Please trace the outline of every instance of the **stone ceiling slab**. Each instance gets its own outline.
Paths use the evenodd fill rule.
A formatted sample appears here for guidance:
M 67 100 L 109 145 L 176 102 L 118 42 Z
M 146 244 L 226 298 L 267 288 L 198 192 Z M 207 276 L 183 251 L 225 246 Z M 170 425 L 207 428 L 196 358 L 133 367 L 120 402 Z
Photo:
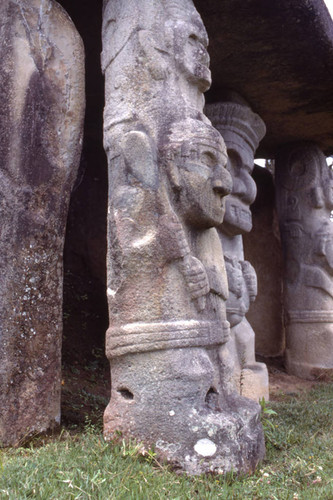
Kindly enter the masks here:
M 278 147 L 283 144 L 301 140 L 309 140 L 316 141 L 326 154 L 333 154 L 333 23 L 327 8 L 322 0 L 224 0 L 196 0 L 195 3 L 205 23 L 210 39 L 211 66 L 213 78 L 213 85 L 207 96 L 207 102 L 214 102 L 220 100 L 226 88 L 239 92 L 263 119 L 267 126 L 267 134 L 256 155 L 273 158 Z

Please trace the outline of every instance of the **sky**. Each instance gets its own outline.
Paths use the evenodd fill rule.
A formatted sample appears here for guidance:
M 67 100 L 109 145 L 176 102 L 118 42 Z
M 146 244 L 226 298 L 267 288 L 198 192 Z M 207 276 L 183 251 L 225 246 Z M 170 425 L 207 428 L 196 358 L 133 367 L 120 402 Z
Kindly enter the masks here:
M 325 2 L 329 11 L 330 11 L 331 16 L 333 19 L 333 0 L 325 0 Z

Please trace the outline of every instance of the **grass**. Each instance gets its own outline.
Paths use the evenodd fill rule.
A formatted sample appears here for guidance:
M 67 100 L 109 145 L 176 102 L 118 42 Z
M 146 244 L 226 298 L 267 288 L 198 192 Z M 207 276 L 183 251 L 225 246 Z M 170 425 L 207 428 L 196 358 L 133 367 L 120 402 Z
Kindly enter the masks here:
M 110 446 L 103 441 L 100 428 L 88 422 L 82 430 L 63 429 L 60 435 L 54 438 L 39 438 L 32 441 L 27 447 L 0 451 L 0 498 L 17 500 L 30 499 L 60 500 L 65 499 L 108 499 L 126 500 L 135 499 L 150 500 L 165 499 L 172 500 L 195 499 L 230 499 L 248 500 L 265 499 L 290 500 L 333 499 L 333 384 L 322 384 L 305 395 L 290 398 L 286 396 L 280 401 L 265 406 L 277 412 L 264 411 L 263 417 L 266 439 L 267 453 L 265 461 L 260 465 L 253 476 L 237 477 L 231 474 L 225 476 L 201 476 L 196 478 L 177 475 L 167 468 L 158 464 L 152 452 L 144 457 L 140 456 L 140 446 L 121 442 Z

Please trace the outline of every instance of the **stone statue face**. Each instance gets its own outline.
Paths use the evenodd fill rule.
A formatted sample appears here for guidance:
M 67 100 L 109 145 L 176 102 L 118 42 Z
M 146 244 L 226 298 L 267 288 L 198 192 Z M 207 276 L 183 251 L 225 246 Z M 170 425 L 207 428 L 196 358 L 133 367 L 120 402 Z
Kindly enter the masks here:
M 300 146 L 295 148 L 290 155 L 283 159 L 287 166 L 282 172 L 279 172 L 279 182 L 282 188 L 288 192 L 287 205 L 283 208 L 289 212 L 294 212 L 293 216 L 297 213 L 298 219 L 301 219 L 304 209 L 320 209 L 325 208 L 329 210 L 333 210 L 333 172 L 332 168 L 327 166 L 326 159 L 323 153 L 316 147 L 311 145 L 303 147 Z M 301 207 L 299 210 L 297 204 Z
M 174 189 L 179 192 L 177 203 L 181 214 L 186 222 L 193 226 L 207 228 L 220 225 L 223 219 L 225 208 L 225 196 L 231 192 L 232 186 L 231 177 L 226 168 L 227 157 L 224 152 L 224 144 L 222 139 L 213 128 L 208 126 L 202 134 L 202 123 L 199 135 L 193 133 L 191 137 L 182 143 L 173 161 L 173 167 L 176 173 L 171 181 Z M 175 177 L 178 179 L 175 184 Z
M 176 62 L 178 68 L 185 76 L 187 80 L 196 84 L 201 92 L 207 91 L 211 84 L 211 74 L 209 68 L 210 59 L 207 51 L 208 39 L 206 31 L 199 15 L 192 15 L 191 21 L 176 21 L 174 28 L 174 46 Z
M 252 215 L 250 210 L 250 206 L 255 199 L 256 193 L 256 185 L 251 175 L 254 167 L 253 158 L 246 154 L 242 150 L 236 151 L 232 150 L 228 150 L 229 159 L 227 167 L 233 179 L 233 189 L 231 194 L 226 200 L 226 211 L 223 224 L 223 228 L 227 233 L 232 235 L 241 234 L 251 231 L 252 227 Z
M 239 261 L 236 259 L 226 258 L 226 269 L 228 278 L 229 292 L 229 296 L 227 302 L 227 318 L 231 326 L 232 327 L 240 323 L 249 309 L 250 303 L 254 301 L 257 294 L 257 283 L 256 274 L 254 269 L 248 261 Z

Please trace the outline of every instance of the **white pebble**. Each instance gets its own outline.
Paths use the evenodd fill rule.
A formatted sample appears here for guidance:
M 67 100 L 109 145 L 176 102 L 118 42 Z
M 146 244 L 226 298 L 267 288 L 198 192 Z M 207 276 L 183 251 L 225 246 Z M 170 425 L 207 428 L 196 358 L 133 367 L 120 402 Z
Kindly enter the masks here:
M 204 457 L 210 457 L 214 455 L 216 453 L 217 449 L 215 443 L 208 439 L 201 439 L 195 444 L 194 449 L 196 453 Z

